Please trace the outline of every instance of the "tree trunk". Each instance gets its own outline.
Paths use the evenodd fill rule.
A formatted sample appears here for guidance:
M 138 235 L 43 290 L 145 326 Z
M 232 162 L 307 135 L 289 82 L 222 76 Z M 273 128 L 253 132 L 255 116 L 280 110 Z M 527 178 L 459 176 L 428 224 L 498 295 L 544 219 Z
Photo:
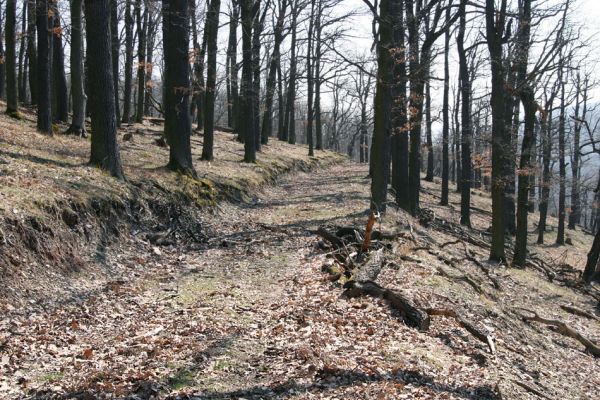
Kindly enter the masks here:
M 87 98 L 84 91 L 83 51 L 83 45 L 82 0 L 72 0 L 70 4 L 71 8 L 71 37 L 70 52 L 71 82 L 71 88 L 73 108 L 72 121 L 67 133 L 74 134 L 80 136 L 86 136 L 85 119 L 85 111 Z
M 263 121 L 261 129 L 261 135 L 263 144 L 267 144 L 273 128 L 273 108 L 276 80 L 276 75 L 281 61 L 280 58 L 280 48 L 283 37 L 283 29 L 287 6 L 287 0 L 279 1 L 279 11 L 276 24 L 274 30 L 274 43 L 273 52 L 271 57 L 266 85 L 266 89 L 265 110 L 263 116 Z
M 217 38 L 220 7 L 220 0 L 211 0 L 207 11 L 205 28 L 207 37 L 207 75 L 204 105 L 204 130 L 203 139 L 202 160 L 211 161 L 213 157 L 214 129 L 214 113 L 216 84 Z
M 467 57 L 464 47 L 464 39 L 466 27 L 466 0 L 462 0 L 459 7 L 460 19 L 460 26 L 457 41 L 460 68 L 459 66 L 461 99 L 461 123 L 462 127 L 461 144 L 461 202 L 461 213 L 460 224 L 471 227 L 470 212 L 470 201 L 472 172 L 471 149 L 472 136 L 471 117 L 471 84 L 466 56 Z
M 27 66 L 25 60 L 25 50 L 27 18 L 27 12 L 28 0 L 23 0 L 22 11 L 21 25 L 21 29 L 19 41 L 18 64 L 18 73 L 17 77 L 18 91 L 18 100 L 22 103 L 26 103 L 26 82 Z
M 68 113 L 69 109 L 68 104 L 68 92 L 64 61 L 64 52 L 62 40 L 62 29 L 60 23 L 60 17 L 57 5 L 53 5 L 52 8 L 54 12 L 54 18 L 53 25 L 54 29 L 53 48 L 53 106 L 53 115 L 55 120 L 65 123 L 68 123 Z
M 580 187 L 580 146 L 581 120 L 585 120 L 587 112 L 587 79 L 585 80 L 583 89 L 581 86 L 581 81 L 579 72 L 577 72 L 577 96 L 575 112 L 576 119 L 574 123 L 573 136 L 573 148 L 571 166 L 572 177 L 571 190 L 571 210 L 569 217 L 568 228 L 572 230 L 580 223 L 581 212 Z M 583 105 L 581 105 L 580 97 L 579 96 L 581 91 Z M 583 109 L 580 116 L 580 107 L 584 108 Z
M 294 115 L 295 99 L 296 73 L 296 49 L 297 45 L 296 41 L 297 31 L 297 19 L 299 11 L 298 6 L 298 0 L 294 0 L 291 11 L 292 15 L 291 28 L 292 32 L 291 41 L 291 48 L 290 65 L 285 113 L 284 129 L 282 133 L 282 140 L 286 140 L 291 144 L 295 144 L 296 139 L 295 134 L 295 119 Z
M 92 131 L 90 164 L 105 170 L 118 179 L 123 179 L 123 174 L 117 139 L 117 133 L 113 77 L 112 71 L 110 24 L 110 7 L 109 0 L 85 0 L 85 13 L 87 32 L 87 54 L 89 65 L 90 98 L 91 126 Z
M 37 88 L 38 81 L 37 54 L 35 35 L 36 35 L 36 0 L 28 0 L 27 17 L 27 52 L 29 76 L 29 86 L 31 102 L 33 105 L 37 104 L 38 95 Z
M 500 9 L 496 11 L 495 0 L 486 0 L 486 21 L 487 43 L 490 55 L 492 79 L 491 92 L 492 126 L 492 226 L 492 240 L 489 260 L 502 262 L 506 261 L 504 245 L 505 245 L 505 229 L 504 194 L 510 171 L 506 145 L 506 122 L 505 118 L 506 86 L 504 68 L 502 64 L 503 60 L 502 40 L 505 28 L 506 16 L 506 0 L 502 0 Z
M 133 74 L 132 70 L 133 66 L 133 35 L 134 19 L 131 10 L 131 0 L 126 0 L 125 5 L 125 53 L 123 103 L 122 123 L 129 124 L 131 121 L 131 115 L 132 83 L 132 78 Z
M 392 97 L 391 87 L 393 74 L 394 62 L 391 53 L 393 46 L 393 15 L 392 0 L 382 0 L 380 4 L 379 37 L 377 44 L 377 78 L 374 105 L 374 124 L 370 158 L 371 184 L 371 208 L 380 211 L 385 211 L 386 207 L 387 187 L 389 180 L 389 159 Z
M 552 155 L 552 112 L 553 106 L 551 100 L 548 106 L 547 104 L 548 118 L 543 123 L 541 129 L 543 136 L 542 144 L 543 162 L 543 169 L 542 174 L 540 195 L 539 208 L 538 236 L 537 243 L 542 245 L 544 242 L 544 234 L 546 229 L 546 225 L 551 182 L 551 168 L 550 164 Z
M 425 95 L 426 107 L 425 118 L 426 126 L 427 134 L 426 132 L 427 152 L 427 164 L 426 175 L 425 180 L 429 182 L 433 182 L 434 172 L 434 157 L 432 135 L 431 98 L 430 80 L 429 79 L 430 72 L 428 67 L 427 75 L 427 79 L 425 89 Z
M 244 124 L 240 125 L 244 138 L 244 162 L 251 163 L 256 163 L 256 156 L 254 124 L 254 108 L 253 104 L 255 97 L 253 93 L 253 86 L 252 77 L 253 73 L 252 56 L 252 25 L 253 21 L 252 10 L 252 0 L 241 0 L 242 36 L 242 50 L 243 55 L 242 66 L 242 75 L 241 90 L 242 94 L 241 103 L 241 108 Z
M 144 106 L 145 92 L 146 72 L 145 59 L 146 61 L 146 38 L 148 22 L 148 11 L 146 7 L 142 12 L 142 0 L 136 0 L 136 17 L 138 37 L 138 56 L 137 79 L 137 96 L 135 120 L 136 122 L 141 123 L 143 119 Z
M 442 169 L 441 198 L 440 205 L 448 205 L 449 189 L 449 61 L 450 37 L 450 29 L 445 31 L 444 54 L 444 83 L 443 94 L 442 117 Z M 446 20 L 450 21 L 450 8 L 447 8 L 446 13 Z
M 587 262 L 583 273 L 582 278 L 585 283 L 591 283 L 592 279 L 597 279 L 600 271 L 599 260 L 600 262 L 600 229 L 597 229 L 592 246 L 587 256 Z
M 111 21 L 110 25 L 111 33 L 111 52 L 112 62 L 113 78 L 115 102 L 115 108 L 117 127 L 120 127 L 121 121 L 119 95 L 119 58 L 120 44 L 118 28 L 118 5 L 117 0 L 110 0 L 111 16 Z
M 563 79 L 563 67 L 562 64 L 559 68 L 559 79 L 561 86 L 561 97 L 559 121 L 558 132 L 559 167 L 559 189 L 558 212 L 558 225 L 556 241 L 556 245 L 564 245 L 565 235 L 565 220 L 566 198 L 566 173 L 565 150 L 565 136 L 566 114 L 566 106 L 565 83 Z
M 158 14 L 149 12 L 147 37 L 146 54 L 146 60 L 145 65 L 146 69 L 145 86 L 144 113 L 145 116 L 151 116 L 152 105 L 151 100 L 153 93 L 153 84 L 152 80 L 153 68 L 153 59 L 155 42 L 157 25 L 158 25 Z
M 16 64 L 16 0 L 7 0 L 6 5 L 5 39 L 6 52 L 5 53 L 6 83 L 6 113 L 11 116 L 18 117 L 18 102 L 17 97 L 18 93 L 17 89 Z
M 323 137 L 321 115 L 321 59 L 322 55 L 321 46 L 322 46 L 321 39 L 322 29 L 321 25 L 322 9 L 322 0 L 318 0 L 317 5 L 318 3 L 317 14 L 315 24 L 315 31 L 316 35 L 315 40 L 315 55 L 314 78 L 315 89 L 314 94 L 315 99 L 314 104 L 314 113 L 315 131 L 316 143 L 315 150 L 323 150 Z
M 36 10 L 37 40 L 38 49 L 37 70 L 37 92 L 38 96 L 36 102 L 38 107 L 37 122 L 37 127 L 38 131 L 51 135 L 53 134 L 52 125 L 51 94 L 52 92 L 52 62 L 53 34 L 50 29 L 52 22 L 52 17 L 48 15 L 49 7 L 48 0 L 38 0 Z
M 190 141 L 191 131 L 191 121 L 189 111 L 190 92 L 189 59 L 188 45 L 189 41 L 189 0 L 163 0 L 162 6 L 163 16 L 164 89 L 164 112 L 165 118 L 164 133 L 170 148 L 168 168 L 174 171 L 182 173 L 192 177 L 197 177 L 193 166 Z
M 0 62 L 0 99 L 5 99 L 6 95 L 6 62 Z M 1 39 L 4 37 L 4 33 L 3 29 L 4 27 L 4 23 L 2 20 L 2 12 L 0 12 L 0 60 L 6 60 L 6 55 L 4 47 L 4 41 Z
M 314 156 L 313 129 L 313 93 L 314 89 L 312 52 L 314 49 L 313 38 L 313 34 L 315 14 L 315 2 L 311 1 L 311 11 L 309 23 L 307 57 L 307 84 L 308 88 L 307 93 L 307 113 L 306 128 L 307 140 L 309 148 L 309 152 L 308 153 L 309 157 Z
M 260 112 L 260 77 L 261 73 L 260 68 L 260 63 L 261 35 L 263 25 L 260 10 L 261 3 L 260 0 L 255 0 L 253 7 L 253 15 L 252 50 L 252 66 L 253 80 L 252 78 L 254 100 L 253 98 L 253 114 L 255 150 L 261 152 Z M 266 12 L 267 8 L 263 10 Z
M 238 114 L 238 109 L 237 60 L 237 31 L 239 15 L 239 9 L 237 1 L 233 1 L 231 5 L 229 27 L 229 34 L 226 64 L 227 94 L 228 125 L 236 132 L 236 118 Z

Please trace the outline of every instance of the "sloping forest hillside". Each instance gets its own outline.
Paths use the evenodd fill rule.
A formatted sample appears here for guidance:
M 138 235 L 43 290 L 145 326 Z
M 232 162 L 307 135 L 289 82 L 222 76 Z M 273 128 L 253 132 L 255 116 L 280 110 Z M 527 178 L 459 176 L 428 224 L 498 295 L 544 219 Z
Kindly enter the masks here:
M 220 399 L 600 399 L 600 132 L 597 6 L 593 0 L 65 0 L 0 0 L 0 241 L 0 398 L 42 400 L 68 399 L 185 400 Z

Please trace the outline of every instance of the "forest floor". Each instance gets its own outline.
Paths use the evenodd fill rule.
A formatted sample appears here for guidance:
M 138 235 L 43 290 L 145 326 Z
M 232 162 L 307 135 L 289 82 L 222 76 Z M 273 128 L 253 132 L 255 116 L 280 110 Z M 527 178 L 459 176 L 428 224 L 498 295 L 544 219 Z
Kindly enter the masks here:
M 430 330 L 422 332 L 410 327 L 381 300 L 365 297 L 349 299 L 342 297 L 343 288 L 321 271 L 328 256 L 315 233 L 319 226 L 366 225 L 369 204 L 367 166 L 338 161 L 335 165 L 281 176 L 275 185 L 264 185 L 238 201 L 222 201 L 197 215 L 205 240 L 154 243 L 148 236 L 134 232 L 114 237 L 102 249 L 102 265 L 111 266 L 108 280 L 81 272 L 70 282 L 89 288 L 64 299 L 65 288 L 53 296 L 52 284 L 43 286 L 51 300 L 25 301 L 4 304 L 0 327 L 0 397 L 43 399 L 77 398 L 182 399 L 358 398 L 371 399 L 596 399 L 600 394 L 600 360 L 586 353 L 583 345 L 536 322 L 525 322 L 520 316 L 522 309 L 534 310 L 542 316 L 563 321 L 591 340 L 600 341 L 597 302 L 592 291 L 574 284 L 593 238 L 579 231 L 569 231 L 573 246 L 536 246 L 531 233 L 531 249 L 558 274 L 551 283 L 543 273 L 531 268 L 523 270 L 488 264 L 486 247 L 456 241 L 461 236 L 426 226 L 401 211 L 389 210 L 376 228 L 405 235 L 396 239 L 377 283 L 401 292 L 421 307 L 451 308 L 495 338 L 495 354 L 449 317 L 432 317 Z M 452 192 L 451 207 L 438 207 L 439 182 L 424 183 L 422 201 L 440 221 L 458 222 L 457 195 Z M 485 242 L 489 218 L 489 196 L 475 189 L 473 198 L 474 228 L 468 232 Z M 588 317 L 568 313 L 560 306 L 573 305 L 588 312 Z M 445 264 L 434 253 L 456 262 Z M 0 157 L 7 158 L 6 148 L 0 146 Z M 547 243 L 553 243 L 553 232 L 548 232 Z M 472 260 L 463 260 L 467 251 Z

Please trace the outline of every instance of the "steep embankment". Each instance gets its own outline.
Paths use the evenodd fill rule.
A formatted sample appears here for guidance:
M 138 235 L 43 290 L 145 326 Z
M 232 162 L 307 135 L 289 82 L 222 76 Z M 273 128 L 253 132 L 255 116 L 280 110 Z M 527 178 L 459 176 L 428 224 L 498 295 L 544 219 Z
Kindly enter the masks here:
M 265 147 L 256 165 L 242 164 L 243 147 L 231 133 L 216 132 L 215 162 L 200 162 L 202 136 L 192 136 L 193 156 L 200 179 L 196 180 L 167 171 L 164 166 L 168 158 L 168 149 L 157 144 L 163 128 L 148 122 L 126 127 L 118 135 L 130 134 L 131 138 L 120 143 L 127 182 L 118 182 L 99 170 L 86 165 L 89 152 L 89 140 L 59 135 L 49 138 L 35 132 L 35 115 L 25 112 L 23 122 L 0 115 L 0 304 L 7 301 L 13 306 L 29 301 L 59 297 L 95 287 L 97 282 L 118 273 L 119 265 L 108 265 L 105 260 L 108 248 L 127 244 L 125 237 L 132 234 L 154 243 L 183 242 L 201 242 L 206 240 L 206 233 L 199 212 L 217 204 L 220 200 L 245 201 L 262 185 L 275 182 L 278 176 L 289 171 L 304 170 L 342 161 L 343 157 L 331 152 L 319 152 L 316 157 L 308 158 L 305 146 L 292 146 L 275 140 Z M 57 131 L 64 131 L 66 127 L 57 126 Z

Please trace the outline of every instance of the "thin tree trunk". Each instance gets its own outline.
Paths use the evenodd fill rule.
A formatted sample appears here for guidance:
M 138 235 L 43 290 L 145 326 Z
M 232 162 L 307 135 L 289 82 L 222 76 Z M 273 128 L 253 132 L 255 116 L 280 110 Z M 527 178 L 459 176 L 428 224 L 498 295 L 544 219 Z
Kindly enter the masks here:
M 84 91 L 83 49 L 82 0 L 72 0 L 70 4 L 71 8 L 71 39 L 70 52 L 71 82 L 71 88 L 73 107 L 72 121 L 67 133 L 85 137 L 86 136 L 85 119 L 85 111 L 87 98 Z
M 207 75 L 204 106 L 204 129 L 203 140 L 202 159 L 210 162 L 213 158 L 214 128 L 214 111 L 216 86 L 217 38 L 220 8 L 220 0 L 211 0 L 207 12 L 206 18 L 207 52 Z
M 111 51 L 113 76 L 115 103 L 115 108 L 117 127 L 120 127 L 121 121 L 120 111 L 119 92 L 119 62 L 120 42 L 118 33 L 118 5 L 117 0 L 110 0 L 111 16 L 111 21 L 110 25 L 111 33 Z
M 311 1 L 311 11 L 309 23 L 308 37 L 307 60 L 307 109 L 306 132 L 309 149 L 308 153 L 309 157 L 314 156 L 313 129 L 313 94 L 314 90 L 312 53 L 314 49 L 313 38 L 313 34 L 315 14 L 314 10 L 315 8 L 315 2 Z
M 28 0 L 24 0 L 22 8 L 21 31 L 19 41 L 18 64 L 18 74 L 17 78 L 18 86 L 18 100 L 22 103 L 26 103 L 26 63 L 24 62 L 25 56 L 25 49 L 26 37 L 25 33 L 27 24 L 27 10 Z
M 158 14 L 149 13 L 147 39 L 146 61 L 145 65 L 146 69 L 145 86 L 144 113 L 145 116 L 150 116 L 152 108 L 151 99 L 153 92 L 153 84 L 152 80 L 153 70 L 153 59 L 157 25 Z
M 470 213 L 470 202 L 472 173 L 471 150 L 472 133 L 471 120 L 471 105 L 470 101 L 471 95 L 471 84 L 464 45 L 464 39 L 466 27 L 466 0 L 462 0 L 459 7 L 460 19 L 460 24 L 457 42 L 459 57 L 460 70 L 461 107 L 461 123 L 462 127 L 461 144 L 461 215 L 460 224 L 467 226 L 471 226 Z
M 54 20 L 53 24 L 54 30 L 53 47 L 53 105 L 53 115 L 55 120 L 65 123 L 68 123 L 68 113 L 69 109 L 68 104 L 68 92 L 64 61 L 64 52 L 62 40 L 62 29 L 60 23 L 60 17 L 57 5 L 53 5 L 52 8 L 54 12 Z
M 16 0 L 7 0 L 6 5 L 5 39 L 6 52 L 5 53 L 6 83 L 6 113 L 10 116 L 18 117 L 18 102 L 17 97 L 18 93 L 17 88 L 16 65 Z
M 566 114 L 566 105 L 565 83 L 563 79 L 563 64 L 559 68 L 559 79 L 561 86 L 561 97 L 559 121 L 558 132 L 559 167 L 559 189 L 558 212 L 558 225 L 556 241 L 556 245 L 563 245 L 565 240 L 565 220 L 566 198 L 566 173 L 565 150 L 565 136 Z
M 38 56 L 37 63 L 37 92 L 38 96 L 36 102 L 38 107 L 37 120 L 37 127 L 38 131 L 51 135 L 53 134 L 52 125 L 51 95 L 52 91 L 52 62 L 53 34 L 50 29 L 52 22 L 52 17 L 48 15 L 49 7 L 48 0 L 37 0 L 36 16 Z
M 443 94 L 442 117 L 442 172 L 441 195 L 440 205 L 448 205 L 449 189 L 449 59 L 450 37 L 450 29 L 445 31 L 444 54 L 444 83 Z M 450 8 L 447 8 L 446 13 L 446 21 L 450 20 Z
M 133 51 L 134 47 L 133 42 L 133 36 L 134 18 L 131 11 L 131 0 L 126 0 L 125 5 L 125 52 L 124 79 L 123 102 L 122 122 L 128 125 L 131 121 L 131 106 L 133 77 Z
M 27 0 L 28 2 L 27 14 L 28 18 L 27 23 L 27 52 L 29 76 L 29 86 L 31 102 L 32 105 L 37 104 L 38 95 L 37 88 L 38 81 L 37 80 L 37 74 L 38 70 L 37 65 L 37 53 L 35 36 L 36 34 L 36 0 Z
M 142 0 L 136 0 L 136 14 L 138 37 L 138 56 L 137 79 L 137 97 L 135 118 L 136 122 L 141 123 L 143 119 L 146 75 L 146 68 L 145 64 L 146 58 L 146 38 L 148 22 L 148 11 L 145 7 L 142 14 Z
M 537 243 L 542 245 L 544 242 L 544 234 L 546 229 L 546 225 L 551 182 L 551 169 L 550 165 L 552 154 L 552 111 L 553 107 L 552 100 L 547 108 L 549 110 L 547 122 L 543 121 L 541 130 L 544 136 L 542 142 L 543 166 L 540 195 L 539 208 L 538 236 Z
M 255 97 L 253 93 L 253 86 L 252 77 L 253 73 L 252 56 L 252 26 L 253 22 L 252 9 L 252 0 L 241 0 L 242 38 L 242 52 L 243 56 L 242 65 L 242 76 L 241 91 L 242 95 L 241 102 L 241 110 L 245 123 L 240 126 L 244 137 L 244 162 L 251 163 L 256 163 L 256 156 L 254 124 L 254 108 L 253 104 Z

